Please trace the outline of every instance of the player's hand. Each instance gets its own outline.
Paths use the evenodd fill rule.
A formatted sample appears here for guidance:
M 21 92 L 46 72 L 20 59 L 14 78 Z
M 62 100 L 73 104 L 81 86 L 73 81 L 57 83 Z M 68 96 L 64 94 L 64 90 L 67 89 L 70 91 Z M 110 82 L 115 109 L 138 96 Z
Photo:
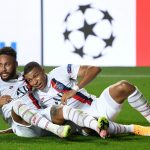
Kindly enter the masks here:
M 74 96 L 74 95 L 78 92 L 74 90 L 70 90 L 69 92 L 63 94 L 61 100 L 61 104 L 65 104 L 64 105 L 66 104 L 68 99 Z
M 10 95 L 3 95 L 5 96 L 1 96 L 0 99 L 0 107 L 1 107 L 6 104 L 10 102 L 12 99 Z

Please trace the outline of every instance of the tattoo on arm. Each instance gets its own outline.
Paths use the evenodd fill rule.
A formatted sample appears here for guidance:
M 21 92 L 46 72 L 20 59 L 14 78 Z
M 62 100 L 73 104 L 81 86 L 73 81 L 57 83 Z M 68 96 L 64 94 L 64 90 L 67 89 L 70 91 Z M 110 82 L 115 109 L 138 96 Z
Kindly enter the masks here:
M 59 115 L 58 108 L 60 106 L 52 106 L 51 111 L 50 109 L 50 114 L 53 121 L 53 118 Z

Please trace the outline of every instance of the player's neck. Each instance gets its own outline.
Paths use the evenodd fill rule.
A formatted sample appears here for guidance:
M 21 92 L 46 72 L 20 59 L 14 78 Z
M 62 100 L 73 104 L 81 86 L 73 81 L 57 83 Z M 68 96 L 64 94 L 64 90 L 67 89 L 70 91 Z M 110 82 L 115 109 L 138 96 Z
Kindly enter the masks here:
M 13 80 L 14 79 L 18 79 L 19 75 L 16 73 L 11 79 Z

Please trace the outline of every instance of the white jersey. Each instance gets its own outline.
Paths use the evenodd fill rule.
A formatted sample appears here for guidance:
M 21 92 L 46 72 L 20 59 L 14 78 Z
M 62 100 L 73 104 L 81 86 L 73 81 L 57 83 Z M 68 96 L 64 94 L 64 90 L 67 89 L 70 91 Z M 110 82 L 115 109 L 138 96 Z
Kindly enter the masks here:
M 76 83 L 77 85 L 77 77 L 78 71 L 80 66 L 68 64 L 69 65 L 58 67 L 53 70 L 48 74 L 47 75 L 47 85 L 45 89 L 41 91 L 42 90 L 38 90 L 37 95 L 36 95 L 40 101 L 40 103 L 42 106 L 43 107 L 47 107 L 51 105 L 59 105 L 61 102 L 61 98 L 62 94 L 72 89 L 72 88 Z M 85 89 L 80 89 L 73 98 L 68 99 L 67 101 L 67 105 L 72 107 L 80 109 L 84 109 L 89 108 L 92 102 L 95 98 L 96 97 L 88 93 L 87 92 Z
M 17 98 L 22 98 L 22 100 L 26 101 L 26 98 L 25 93 L 26 95 L 29 89 L 27 86 L 26 82 L 23 80 L 23 76 L 20 74 L 18 78 L 19 79 L 16 79 L 10 80 L 6 82 L 4 81 L 0 78 L 0 96 L 6 95 L 10 95 L 12 99 L 12 101 L 7 104 L 3 105 L 0 110 L 2 114 L 4 119 L 5 119 L 10 125 L 12 120 L 11 117 L 11 112 L 14 100 L 19 99 Z M 28 93 L 28 95 L 33 102 L 32 101 L 28 101 L 24 103 L 31 104 L 33 107 L 33 103 L 38 106 L 38 105 L 35 99 L 33 98 L 32 93 Z

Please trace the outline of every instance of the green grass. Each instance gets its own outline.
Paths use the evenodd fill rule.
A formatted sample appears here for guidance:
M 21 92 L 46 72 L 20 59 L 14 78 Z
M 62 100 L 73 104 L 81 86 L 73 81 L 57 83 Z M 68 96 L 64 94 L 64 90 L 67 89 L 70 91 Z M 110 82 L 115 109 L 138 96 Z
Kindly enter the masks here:
M 138 150 L 145 149 L 143 150 L 149 149 L 149 145 L 150 137 L 146 137 L 130 135 L 121 135 L 112 137 L 104 140 L 96 136 L 92 136 L 86 137 L 74 135 L 68 139 L 61 139 L 55 136 L 48 137 L 34 138 L 24 138 L 18 137 L 13 134 L 9 134 L 11 135 L 0 135 L 0 148 L 1 150 L 5 149 L 16 150 L 32 150 L 30 149 L 39 150 L 45 150 L 50 149 L 59 150 L 57 149 L 64 150 L 96 150 L 100 149 L 107 150 L 131 150 L 135 149 Z M 150 99 L 150 68 L 146 67 L 140 68 L 129 67 L 125 68 L 115 68 L 111 67 L 111 68 L 104 67 L 102 73 L 93 81 L 85 88 L 90 92 L 98 96 L 103 90 L 106 87 L 120 80 L 128 80 L 134 84 L 142 91 L 146 98 Z M 136 111 L 129 106 L 127 102 L 125 102 L 125 103 L 122 110 L 119 115 L 116 121 L 120 123 L 126 124 L 130 124 L 135 123 L 133 124 L 149 125 L 143 117 Z M 3 129 L 7 127 L 7 126 L 0 117 L 0 128 Z M 52 68 L 46 67 L 46 71 L 48 72 Z M 19 69 L 22 70 L 22 67 Z

